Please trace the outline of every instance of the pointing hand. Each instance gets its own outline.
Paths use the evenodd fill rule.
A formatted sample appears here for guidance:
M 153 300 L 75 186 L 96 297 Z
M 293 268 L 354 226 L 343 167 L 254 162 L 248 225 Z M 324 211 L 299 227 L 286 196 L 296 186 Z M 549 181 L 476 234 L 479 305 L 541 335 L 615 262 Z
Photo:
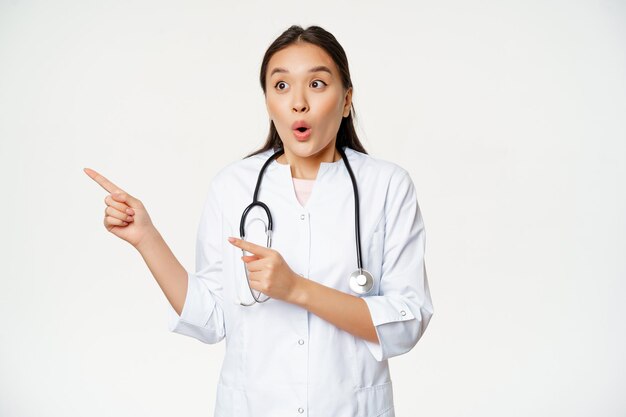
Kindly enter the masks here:
M 299 287 L 304 278 L 297 274 L 292 270 L 279 252 L 273 249 L 257 245 L 247 241 L 240 239 L 229 237 L 228 241 L 233 245 L 245 251 L 252 253 L 252 255 L 245 255 L 241 258 L 246 264 L 251 289 L 259 291 L 272 298 L 294 303 L 301 291 Z
M 84 168 L 84 172 L 107 191 L 110 193 L 104 200 L 106 205 L 104 221 L 104 225 L 107 230 L 122 239 L 137 247 L 144 238 L 156 230 L 144 206 L 140 200 L 127 193 L 94 170 L 88 168 Z

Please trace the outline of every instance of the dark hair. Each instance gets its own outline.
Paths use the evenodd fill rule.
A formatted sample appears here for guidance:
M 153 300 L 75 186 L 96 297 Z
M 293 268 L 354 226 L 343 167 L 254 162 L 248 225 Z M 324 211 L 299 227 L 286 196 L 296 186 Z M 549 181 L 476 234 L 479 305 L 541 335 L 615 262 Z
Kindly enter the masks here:
M 310 26 L 305 29 L 298 25 L 292 25 L 279 36 L 269 47 L 265 52 L 260 71 L 260 83 L 265 96 L 266 88 L 265 82 L 268 64 L 272 56 L 277 52 L 293 44 L 301 42 L 307 42 L 320 47 L 328 53 L 333 60 L 339 71 L 343 87 L 347 89 L 352 86 L 346 53 L 334 36 L 319 26 Z M 353 113 L 356 118 L 354 106 L 351 102 L 351 113 L 346 117 L 342 118 L 337 134 L 335 148 L 346 146 L 362 153 L 367 153 L 360 141 L 356 132 L 353 121 Z M 271 120 L 270 123 L 269 132 L 265 143 L 261 148 L 245 157 L 246 158 L 272 149 L 277 150 L 283 146 L 274 124 Z

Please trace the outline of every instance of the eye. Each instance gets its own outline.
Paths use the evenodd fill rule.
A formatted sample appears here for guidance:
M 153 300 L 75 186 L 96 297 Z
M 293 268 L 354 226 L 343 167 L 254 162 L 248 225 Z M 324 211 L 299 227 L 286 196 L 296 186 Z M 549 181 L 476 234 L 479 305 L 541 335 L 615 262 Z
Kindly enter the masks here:
M 322 87 L 327 85 L 324 81 L 320 80 L 315 80 L 310 84 L 316 88 L 322 88 Z M 316 87 L 314 86 L 316 85 L 321 85 L 321 87 Z
M 279 90 L 284 90 L 288 84 L 283 81 L 280 81 L 275 84 L 274 88 L 277 88 Z M 281 84 L 284 88 L 280 88 Z

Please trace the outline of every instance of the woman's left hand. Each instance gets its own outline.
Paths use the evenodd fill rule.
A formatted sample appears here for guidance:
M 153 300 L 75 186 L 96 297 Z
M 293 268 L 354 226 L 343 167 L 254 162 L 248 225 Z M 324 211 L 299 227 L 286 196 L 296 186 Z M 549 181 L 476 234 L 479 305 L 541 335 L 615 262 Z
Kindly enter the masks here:
M 264 294 L 272 298 L 295 303 L 298 292 L 300 280 L 304 279 L 292 270 L 278 251 L 240 239 L 229 237 L 228 239 L 231 244 L 254 255 L 240 257 L 246 264 L 248 271 L 248 276 L 251 288 Z

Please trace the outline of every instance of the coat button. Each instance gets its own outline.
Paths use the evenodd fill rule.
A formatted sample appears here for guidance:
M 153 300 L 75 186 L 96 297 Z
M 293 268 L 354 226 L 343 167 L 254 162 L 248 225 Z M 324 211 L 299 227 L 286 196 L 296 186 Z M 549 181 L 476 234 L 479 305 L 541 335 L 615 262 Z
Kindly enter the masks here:
M 303 339 L 299 339 L 301 340 L 298 340 L 298 344 L 303 345 L 304 344 L 304 340 Z
M 301 214 L 300 219 L 303 220 L 305 219 L 305 215 L 303 214 Z
M 304 411 L 304 409 L 302 408 L 298 408 L 298 412 L 301 413 L 305 412 Z

